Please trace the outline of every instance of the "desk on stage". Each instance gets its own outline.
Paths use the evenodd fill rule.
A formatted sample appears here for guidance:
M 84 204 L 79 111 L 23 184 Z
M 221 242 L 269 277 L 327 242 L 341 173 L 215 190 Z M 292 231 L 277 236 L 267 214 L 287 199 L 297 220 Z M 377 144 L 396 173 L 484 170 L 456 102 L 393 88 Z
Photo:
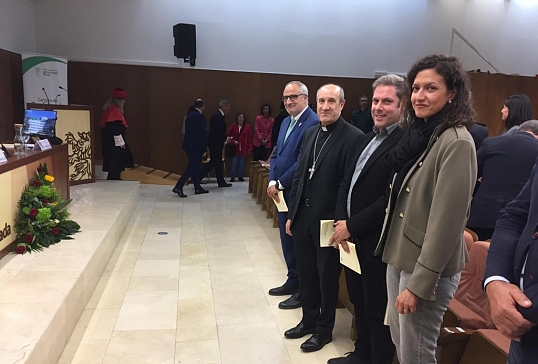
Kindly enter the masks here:
M 54 187 L 59 190 L 63 199 L 70 198 L 69 180 L 68 144 L 64 144 L 59 146 L 53 146 L 52 149 L 44 151 L 34 150 L 27 150 L 27 156 L 15 156 L 12 148 L 7 150 L 12 154 L 12 157 L 8 158 L 8 162 L 0 165 L 0 257 L 9 252 L 9 245 L 15 241 L 16 235 L 14 228 L 14 222 L 18 212 L 17 204 L 25 187 L 31 178 L 33 178 L 40 163 L 46 163 L 47 165 L 49 174 L 55 178 L 54 182 Z

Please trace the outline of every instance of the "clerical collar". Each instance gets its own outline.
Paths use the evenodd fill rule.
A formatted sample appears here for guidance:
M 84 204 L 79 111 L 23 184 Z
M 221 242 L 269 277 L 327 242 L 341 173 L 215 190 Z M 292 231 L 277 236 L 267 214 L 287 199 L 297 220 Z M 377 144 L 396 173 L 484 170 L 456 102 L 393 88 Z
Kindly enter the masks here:
M 323 132 L 332 132 L 336 127 L 340 120 L 340 117 L 338 120 L 332 123 L 325 127 L 321 125 L 321 123 L 320 122 L 320 127 Z
M 382 130 L 378 129 L 375 125 L 372 130 L 376 135 L 377 136 L 389 135 L 400 125 L 400 121 L 397 122 L 389 126 Z

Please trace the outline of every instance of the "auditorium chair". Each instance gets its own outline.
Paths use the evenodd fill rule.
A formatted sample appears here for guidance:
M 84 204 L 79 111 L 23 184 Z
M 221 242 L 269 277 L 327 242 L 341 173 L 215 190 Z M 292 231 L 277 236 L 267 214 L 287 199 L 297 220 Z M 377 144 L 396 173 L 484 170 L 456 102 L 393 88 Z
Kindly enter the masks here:
M 492 321 L 488 299 L 482 287 L 489 242 L 476 241 L 470 249 L 470 260 L 465 266 L 461 274 L 461 279 L 453 299 L 450 303 L 447 311 L 444 316 L 438 343 L 438 350 L 437 355 L 439 364 L 458 364 L 465 358 L 476 358 L 482 352 L 482 359 L 473 362 L 491 363 L 484 358 L 496 357 L 504 357 L 505 364 L 508 351 L 503 349 L 508 348 L 510 340 L 497 331 Z M 466 359 L 465 363 L 470 363 L 470 359 Z
M 471 248 L 476 240 L 475 241 L 473 237 L 466 229 L 464 232 L 464 238 L 467 249 L 469 252 L 471 249 Z

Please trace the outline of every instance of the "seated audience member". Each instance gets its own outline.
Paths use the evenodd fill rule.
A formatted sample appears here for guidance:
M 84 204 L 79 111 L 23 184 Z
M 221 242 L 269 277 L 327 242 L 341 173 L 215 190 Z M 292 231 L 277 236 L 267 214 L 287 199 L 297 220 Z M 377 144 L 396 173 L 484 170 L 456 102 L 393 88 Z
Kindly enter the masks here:
M 269 104 L 263 104 L 261 108 L 261 114 L 256 117 L 255 121 L 253 143 L 254 157 L 253 155 L 254 160 L 260 160 L 264 161 L 267 160 L 271 150 L 272 131 L 274 120 L 271 116 L 271 109 Z
M 246 123 L 245 113 L 237 113 L 235 123 L 231 124 L 227 134 L 230 139 L 229 140 L 227 148 L 231 158 L 231 177 L 230 182 L 234 182 L 237 175 L 239 181 L 244 181 L 243 175 L 246 156 L 252 152 L 252 137 L 250 125 Z
M 533 166 L 538 155 L 538 120 L 530 120 L 521 124 L 518 131 L 510 135 L 485 139 L 477 154 L 478 166 L 478 176 L 481 180 L 481 184 L 476 192 L 472 201 L 470 216 L 466 226 L 477 233 L 480 240 L 491 239 L 500 210 L 515 198 L 529 178 Z
M 478 151 L 482 143 L 489 135 L 488 130 L 486 125 L 481 123 L 475 123 L 469 131 L 470 132 L 474 142 L 476 150 Z
M 504 123 L 504 128 L 501 135 L 509 135 L 516 132 L 521 124 L 526 121 L 533 119 L 532 106 L 530 99 L 526 94 L 511 95 L 504 103 L 504 105 L 501 111 L 502 119 Z

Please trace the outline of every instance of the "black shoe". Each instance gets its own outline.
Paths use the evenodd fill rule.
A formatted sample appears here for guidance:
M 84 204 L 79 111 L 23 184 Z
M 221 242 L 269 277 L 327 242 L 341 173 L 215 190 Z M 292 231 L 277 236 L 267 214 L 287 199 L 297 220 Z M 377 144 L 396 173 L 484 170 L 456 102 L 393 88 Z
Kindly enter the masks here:
M 196 195 L 209 193 L 209 191 L 201 188 L 202 189 L 195 190 L 195 193 Z
M 233 176 L 230 180 L 230 182 L 235 182 L 235 178 Z
M 285 337 L 290 339 L 294 339 L 303 337 L 306 335 L 310 334 L 314 334 L 315 330 L 315 327 L 309 328 L 307 328 L 301 321 L 297 326 L 291 329 L 287 330 L 284 334 Z
M 279 287 L 273 288 L 268 291 L 269 295 L 276 296 L 291 295 L 295 294 L 298 290 L 297 286 L 294 286 L 285 284 Z
M 300 308 L 301 306 L 301 302 L 300 298 L 299 293 L 295 293 L 289 298 L 283 301 L 278 304 L 278 308 L 283 309 L 293 309 Z
M 222 184 L 217 185 L 219 186 L 217 187 L 230 187 L 233 185 L 230 183 L 226 183 L 226 182 Z
M 300 348 L 305 352 L 313 352 L 321 350 L 324 346 L 332 341 L 332 335 L 326 336 L 324 336 L 318 333 L 315 333 L 307 340 L 302 344 L 301 344 Z
M 369 362 L 363 360 L 357 357 L 353 352 L 348 352 L 346 357 L 341 357 L 329 359 L 326 364 L 369 364 Z
M 243 182 L 244 182 L 244 178 L 243 177 L 239 177 L 238 180 L 238 181 Z
M 185 198 L 188 196 L 184 194 L 182 189 L 178 189 L 174 188 L 172 191 L 177 194 L 180 198 Z

